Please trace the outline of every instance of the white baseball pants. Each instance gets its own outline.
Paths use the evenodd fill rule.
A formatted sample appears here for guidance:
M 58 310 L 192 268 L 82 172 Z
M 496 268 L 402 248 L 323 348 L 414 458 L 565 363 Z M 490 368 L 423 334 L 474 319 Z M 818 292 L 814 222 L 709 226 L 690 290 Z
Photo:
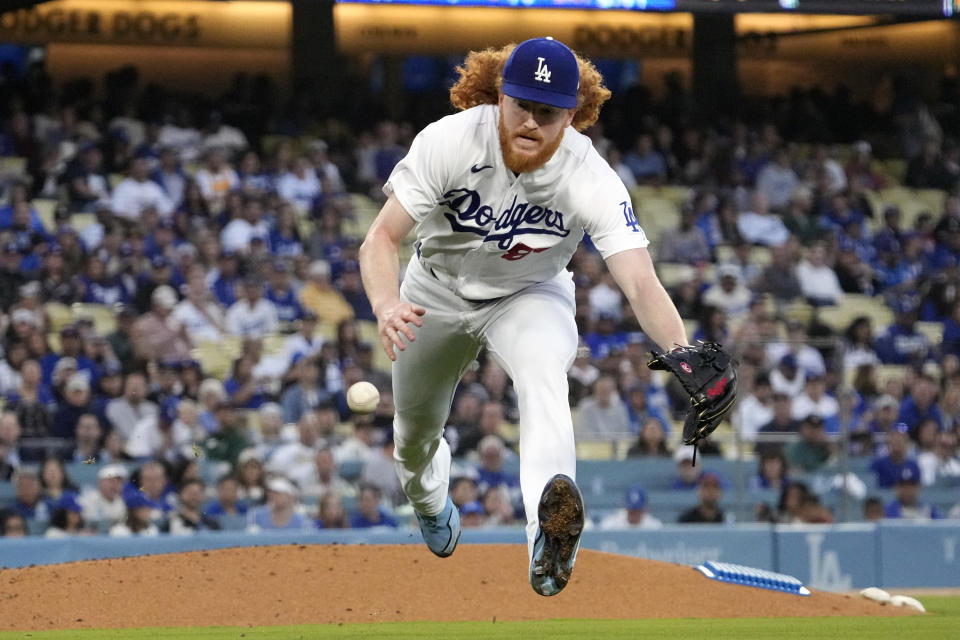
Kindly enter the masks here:
M 422 328 L 413 327 L 417 338 L 399 353 L 392 370 L 395 412 L 394 428 L 396 465 L 401 484 L 414 508 L 425 515 L 435 515 L 443 509 L 447 498 L 451 459 L 450 449 L 442 435 L 457 385 L 467 366 L 484 346 L 512 379 L 518 398 L 520 418 L 520 481 L 527 521 L 528 548 L 530 552 L 538 529 L 537 508 L 543 488 L 552 476 L 560 472 L 574 478 L 576 458 L 566 373 L 575 358 L 578 336 L 574 318 L 574 287 L 571 274 L 563 272 L 546 282 L 534 285 L 506 297 L 487 302 L 473 302 L 462 299 L 441 284 L 415 256 L 411 259 L 399 292 L 402 299 L 426 308 Z

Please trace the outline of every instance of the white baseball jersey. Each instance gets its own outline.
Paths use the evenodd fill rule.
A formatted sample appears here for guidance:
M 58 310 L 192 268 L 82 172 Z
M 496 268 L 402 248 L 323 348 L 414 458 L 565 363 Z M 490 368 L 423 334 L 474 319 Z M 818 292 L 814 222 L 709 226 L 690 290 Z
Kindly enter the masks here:
M 517 176 L 504 165 L 498 131 L 499 110 L 497 105 L 482 105 L 446 117 L 429 125 L 417 135 L 407 156 L 395 168 L 383 190 L 393 195 L 417 223 L 417 249 L 422 261 L 446 287 L 467 300 L 486 300 L 506 296 L 533 284 L 549 280 L 566 268 L 585 230 L 604 258 L 628 249 L 646 247 L 649 242 L 634 216 L 628 191 L 618 177 L 585 136 L 568 127 L 555 154 L 542 168 Z

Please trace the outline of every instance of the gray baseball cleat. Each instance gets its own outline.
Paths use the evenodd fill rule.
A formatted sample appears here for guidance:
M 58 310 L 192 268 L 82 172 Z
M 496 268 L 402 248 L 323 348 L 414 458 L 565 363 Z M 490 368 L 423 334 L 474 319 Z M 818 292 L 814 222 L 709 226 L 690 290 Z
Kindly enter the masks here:
M 585 512 L 582 497 L 573 479 L 563 474 L 557 474 L 545 486 L 538 507 L 539 526 L 529 569 L 529 579 L 532 587 L 539 595 L 550 596 L 557 594 L 567 585 L 573 569 L 585 521 Z
M 454 551 L 458 542 L 461 532 L 460 516 L 459 511 L 448 495 L 444 509 L 435 516 L 427 516 L 415 511 L 425 543 L 434 554 L 442 558 L 450 556 Z

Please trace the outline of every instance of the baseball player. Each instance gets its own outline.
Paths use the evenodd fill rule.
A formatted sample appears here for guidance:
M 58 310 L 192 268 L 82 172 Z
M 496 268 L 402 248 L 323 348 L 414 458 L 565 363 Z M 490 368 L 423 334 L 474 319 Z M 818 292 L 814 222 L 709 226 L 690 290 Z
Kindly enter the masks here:
M 434 122 L 420 132 L 384 187 L 388 199 L 368 232 L 359 254 L 363 281 L 376 316 L 383 347 L 393 362 L 395 458 L 401 483 L 416 512 L 426 544 L 438 557 L 452 554 L 460 534 L 459 514 L 448 494 L 451 454 L 442 432 L 460 376 L 483 346 L 512 378 L 518 395 L 520 416 L 520 479 L 526 514 L 530 581 L 535 592 L 548 597 L 565 588 L 574 564 L 584 522 L 584 504 L 575 483 L 575 447 L 567 394 L 567 371 L 575 357 L 578 343 L 572 275 L 565 269 L 585 231 L 589 234 L 650 338 L 663 348 L 686 344 L 685 328 L 675 307 L 656 276 L 644 234 L 633 213 L 628 190 L 580 131 L 593 124 L 610 94 L 594 66 L 553 38 L 538 38 L 500 49 L 469 53 L 450 97 L 459 112 Z M 416 249 L 399 288 L 398 252 L 402 240 L 416 228 Z

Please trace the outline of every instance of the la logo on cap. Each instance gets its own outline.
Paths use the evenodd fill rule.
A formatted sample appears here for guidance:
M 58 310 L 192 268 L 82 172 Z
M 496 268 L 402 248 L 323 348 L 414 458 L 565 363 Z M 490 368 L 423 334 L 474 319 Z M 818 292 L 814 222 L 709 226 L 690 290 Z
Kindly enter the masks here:
M 545 58 L 541 57 L 538 57 L 538 66 L 536 71 L 534 74 L 534 78 L 538 81 L 546 83 L 550 83 L 551 72 L 546 64 L 544 64 Z

